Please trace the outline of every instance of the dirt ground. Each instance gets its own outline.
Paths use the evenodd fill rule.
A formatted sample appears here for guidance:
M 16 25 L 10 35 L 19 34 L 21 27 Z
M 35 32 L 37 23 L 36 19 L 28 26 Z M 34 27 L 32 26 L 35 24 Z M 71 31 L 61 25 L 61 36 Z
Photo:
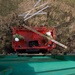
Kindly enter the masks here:
M 27 22 L 26 21 L 27 25 L 32 26 L 38 26 L 36 27 L 40 26 L 55 27 L 56 31 L 57 38 L 56 40 L 68 46 L 68 47 L 69 48 L 65 49 L 57 45 L 57 47 L 50 52 L 53 54 L 61 54 L 61 55 L 65 53 L 65 54 L 68 53 L 68 54 L 75 53 L 75 8 L 74 4 L 73 6 L 74 2 L 70 2 L 69 0 L 61 0 L 63 1 L 59 0 L 42 0 L 39 4 L 39 5 L 44 3 L 48 2 L 49 8 L 45 10 L 47 13 L 47 15 L 40 15 L 36 16 L 31 19 L 30 18 Z M 22 17 L 18 17 L 18 13 L 19 14 L 23 13 L 32 8 L 33 8 L 34 4 L 38 1 L 36 0 L 22 0 L 20 3 L 19 1 L 15 7 L 15 5 L 11 5 L 16 9 L 10 10 L 12 12 L 3 15 L 3 14 L 0 13 L 0 52 L 2 53 L 4 52 L 4 48 L 7 47 L 9 47 L 11 44 L 11 33 L 10 28 L 13 26 L 18 26 L 22 24 L 23 19 Z M 12 1 L 16 1 L 16 2 L 18 1 L 14 0 Z M 7 9 L 9 9 L 8 6 Z M 4 12 L 6 12 L 5 10 Z M 7 12 L 9 12 L 8 10 Z

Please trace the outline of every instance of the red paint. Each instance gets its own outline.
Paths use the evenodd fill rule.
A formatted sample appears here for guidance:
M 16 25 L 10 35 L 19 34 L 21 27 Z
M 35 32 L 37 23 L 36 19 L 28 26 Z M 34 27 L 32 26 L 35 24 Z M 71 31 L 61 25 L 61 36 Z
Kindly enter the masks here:
M 51 41 L 47 41 L 47 39 L 43 37 L 41 37 L 41 36 L 29 30 L 25 29 L 24 27 L 14 27 L 12 28 L 12 35 L 14 35 L 17 34 L 23 36 L 24 37 L 24 39 L 20 39 L 20 41 L 16 42 L 12 36 L 12 46 L 16 52 L 16 50 L 31 50 L 32 49 L 32 50 L 35 49 L 35 50 L 40 50 L 41 49 L 43 50 L 46 49 L 48 51 L 52 50 L 54 48 L 56 47 L 56 44 L 55 43 L 53 43 Z M 52 36 L 53 36 L 54 39 L 56 38 L 55 29 L 54 28 L 50 28 L 48 29 L 46 27 L 32 28 L 43 34 L 46 34 L 46 32 L 50 31 Z M 29 43 L 30 41 L 37 41 L 38 42 L 38 46 L 35 46 L 35 44 L 32 47 L 31 46 L 29 46 Z M 50 44 L 51 46 L 49 46 Z M 46 42 L 47 41 L 47 42 Z

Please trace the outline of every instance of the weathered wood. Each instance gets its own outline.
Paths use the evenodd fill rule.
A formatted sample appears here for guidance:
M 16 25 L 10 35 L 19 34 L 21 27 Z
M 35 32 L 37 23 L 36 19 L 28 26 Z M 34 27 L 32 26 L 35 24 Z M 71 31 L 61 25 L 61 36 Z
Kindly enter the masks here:
M 23 20 L 25 21 L 36 15 L 42 11 L 49 7 L 50 6 L 47 6 L 42 9 L 34 13 L 30 16 Z
M 25 25 L 23 25 L 25 28 L 41 36 L 49 40 L 50 40 L 60 46 L 65 48 L 66 49 L 68 47 L 63 44 L 53 39 L 51 35 L 50 37 L 43 34 L 29 27 Z
M 38 0 L 36 4 L 33 6 L 36 7 L 41 1 L 42 0 Z
M 34 6 L 24 17 L 25 18 L 29 15 L 34 8 L 38 5 L 41 0 L 39 0 Z
M 46 12 L 41 12 L 36 15 L 44 15 L 48 13 Z M 19 15 L 17 16 L 23 16 L 23 17 L 27 14 L 21 14 Z M 27 16 L 31 16 L 33 14 L 30 14 Z
M 22 14 L 25 14 L 29 12 L 39 8 L 44 6 L 48 4 L 48 3 L 49 2 L 45 3 L 39 6 L 34 8 L 34 9 L 29 10 Z

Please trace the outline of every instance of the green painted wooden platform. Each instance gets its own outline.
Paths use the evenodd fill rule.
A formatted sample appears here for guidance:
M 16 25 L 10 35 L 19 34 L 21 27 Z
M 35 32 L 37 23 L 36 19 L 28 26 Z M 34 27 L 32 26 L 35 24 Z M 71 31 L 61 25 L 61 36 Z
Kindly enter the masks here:
M 0 58 L 0 75 L 75 75 L 75 56 L 29 56 L 31 57 L 23 56 L 23 57 L 15 55 L 11 55 L 5 56 L 6 55 L 1 55 Z

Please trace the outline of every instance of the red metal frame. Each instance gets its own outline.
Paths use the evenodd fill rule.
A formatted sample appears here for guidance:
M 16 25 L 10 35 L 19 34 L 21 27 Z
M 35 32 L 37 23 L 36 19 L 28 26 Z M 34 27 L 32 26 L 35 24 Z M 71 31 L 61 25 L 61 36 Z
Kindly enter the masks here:
M 29 50 L 33 49 L 38 50 L 43 49 L 41 50 L 46 49 L 48 51 L 49 51 L 56 47 L 56 44 L 50 41 L 46 42 L 47 40 L 47 39 L 31 31 L 26 29 L 23 27 L 12 27 L 12 35 L 13 35 L 17 34 L 22 36 L 25 38 L 20 40 L 21 41 L 16 42 L 12 36 L 12 47 L 15 51 L 20 50 Z M 55 39 L 56 37 L 55 29 L 53 28 L 49 28 L 49 29 L 45 27 L 40 27 L 36 28 L 32 28 L 43 34 L 46 34 L 46 32 L 51 32 L 52 37 Z M 33 40 L 37 40 L 39 44 L 39 46 L 37 46 L 29 47 L 28 43 L 30 42 L 28 41 L 35 41 Z

